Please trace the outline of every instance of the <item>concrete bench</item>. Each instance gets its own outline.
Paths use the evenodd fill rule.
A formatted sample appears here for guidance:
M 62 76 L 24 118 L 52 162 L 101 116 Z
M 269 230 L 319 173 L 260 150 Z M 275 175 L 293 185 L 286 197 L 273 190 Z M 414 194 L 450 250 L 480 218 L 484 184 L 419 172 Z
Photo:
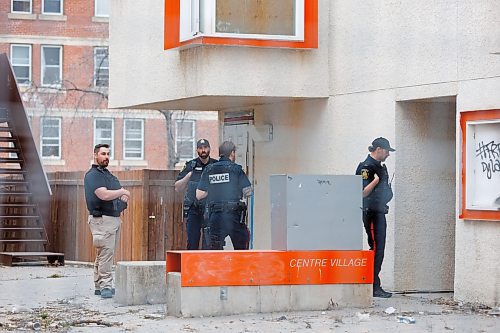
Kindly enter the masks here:
M 166 261 L 124 261 L 117 263 L 115 274 L 115 290 L 116 288 L 115 302 L 126 305 L 161 304 L 166 302 Z
M 189 287 L 181 287 L 181 274 L 177 272 L 168 272 L 167 277 L 167 315 L 179 317 L 217 316 L 253 313 L 296 311 L 325 310 L 334 307 L 363 307 L 370 306 L 372 299 L 372 284 L 334 284 L 310 285 L 233 286 Z
M 325 310 L 332 307 L 357 307 L 370 306 L 372 299 L 373 267 L 373 253 L 369 251 L 274 251 L 270 250 L 230 251 L 207 251 L 167 251 L 166 256 L 167 288 L 167 314 L 180 317 L 215 316 L 267 312 L 314 310 Z

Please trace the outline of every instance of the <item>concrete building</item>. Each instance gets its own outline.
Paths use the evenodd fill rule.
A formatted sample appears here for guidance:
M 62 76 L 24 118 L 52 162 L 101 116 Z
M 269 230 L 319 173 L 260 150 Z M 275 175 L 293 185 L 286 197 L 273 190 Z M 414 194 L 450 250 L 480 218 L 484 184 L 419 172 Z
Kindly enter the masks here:
M 110 63 L 108 57 L 109 0 L 2 0 L 0 4 L 0 52 L 8 55 L 14 70 L 30 120 L 33 134 L 46 171 L 76 171 L 88 169 L 92 159 L 91 150 L 94 144 L 103 142 L 111 144 L 112 158 L 111 167 L 115 170 L 142 168 L 163 169 L 177 165 L 195 156 L 195 142 L 200 137 L 208 137 L 217 147 L 217 113 L 203 113 L 163 110 L 108 110 L 108 84 Z M 137 89 L 133 86 L 127 94 L 134 95 Z
M 206 2 L 150 0 L 147 6 L 134 0 L 112 0 L 110 35 L 110 56 L 114 65 L 110 70 L 110 106 L 119 108 L 219 110 L 220 139 L 231 138 L 240 146 L 239 160 L 246 168 L 255 188 L 252 210 L 253 247 L 260 249 L 271 248 L 269 176 L 273 174 L 351 174 L 368 153 L 367 148 L 375 137 L 386 136 L 397 150 L 387 161 L 395 194 L 388 217 L 388 238 L 382 274 L 383 287 L 399 291 L 434 291 L 453 290 L 456 300 L 476 301 L 492 305 L 500 303 L 500 268 L 499 264 L 500 214 L 494 195 L 499 196 L 500 180 L 499 144 L 500 140 L 500 2 L 488 0 L 363 1 L 319 0 L 290 1 L 268 4 L 231 7 L 234 2 L 219 0 Z M 490 142 L 486 163 L 480 149 Z M 485 200 L 483 192 L 493 196 Z

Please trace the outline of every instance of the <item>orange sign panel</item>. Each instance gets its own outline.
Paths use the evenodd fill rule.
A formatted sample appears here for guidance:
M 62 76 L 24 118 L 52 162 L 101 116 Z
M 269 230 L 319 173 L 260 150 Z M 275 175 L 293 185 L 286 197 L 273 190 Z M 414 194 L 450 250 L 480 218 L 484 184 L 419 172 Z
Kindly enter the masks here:
M 251 250 L 247 251 L 166 251 L 166 272 L 181 272 L 181 286 L 186 287 L 193 286 L 240 286 L 263 285 L 296 285 L 319 284 L 373 284 L 373 251 L 341 251 L 337 250 L 319 251 L 269 251 Z

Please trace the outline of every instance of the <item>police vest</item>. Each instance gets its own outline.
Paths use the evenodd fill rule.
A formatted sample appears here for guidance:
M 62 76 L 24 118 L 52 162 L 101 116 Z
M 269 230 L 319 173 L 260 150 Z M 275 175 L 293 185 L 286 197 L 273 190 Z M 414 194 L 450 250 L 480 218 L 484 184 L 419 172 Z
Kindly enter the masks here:
M 230 161 L 219 161 L 207 167 L 206 171 L 208 174 L 208 180 L 209 184 L 208 191 L 208 204 L 219 202 L 236 202 L 240 200 L 242 196 L 242 190 L 239 184 L 239 178 L 241 170 L 240 166 Z
M 370 163 L 368 159 L 358 165 L 358 170 L 367 169 L 378 175 L 380 179 L 377 185 L 367 197 L 363 198 L 363 208 L 383 212 L 385 210 L 387 203 L 391 200 L 393 196 L 393 192 L 390 184 L 389 183 L 389 178 L 387 169 L 385 165 L 379 165 L 374 163 Z M 370 174 L 370 178 L 368 180 L 370 183 L 374 178 L 374 174 Z
M 196 191 L 198 183 L 201 178 L 202 173 L 205 168 L 210 164 L 211 164 L 217 161 L 210 158 L 206 165 L 203 165 L 198 158 L 192 160 L 189 162 L 192 170 L 192 174 L 189 181 L 187 185 L 187 190 L 184 199 L 184 205 L 190 206 L 194 203 L 201 206 L 204 205 L 204 200 L 200 201 L 196 200 Z

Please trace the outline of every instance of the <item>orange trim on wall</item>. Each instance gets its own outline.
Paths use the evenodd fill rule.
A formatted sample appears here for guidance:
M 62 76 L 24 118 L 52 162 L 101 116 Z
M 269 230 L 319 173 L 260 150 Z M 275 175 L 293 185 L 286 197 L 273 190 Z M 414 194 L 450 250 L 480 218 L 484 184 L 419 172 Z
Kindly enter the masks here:
M 164 11 L 165 9 L 164 18 L 164 49 L 170 49 L 178 47 L 180 44 L 179 38 L 180 34 L 180 0 L 165 0 Z
M 337 284 L 373 284 L 373 251 L 274 251 L 251 250 L 247 251 L 166 251 L 166 272 L 181 272 L 181 286 L 185 287 L 216 286 L 284 285 Z
M 225 45 L 242 46 L 265 47 L 288 48 L 318 48 L 318 0 L 304 0 L 304 41 L 294 41 L 272 40 L 257 39 L 235 38 L 204 36 L 191 39 L 180 43 L 179 37 L 180 31 L 180 0 L 165 0 L 164 45 L 164 50 L 175 48 L 182 46 L 195 45 Z
M 486 210 L 471 210 L 466 208 L 466 185 L 467 181 L 466 176 L 466 143 L 467 138 L 466 131 L 467 122 L 471 121 L 486 120 L 500 119 L 500 109 L 492 109 L 490 110 L 466 111 L 460 113 L 460 123 L 462 140 L 461 143 L 461 184 L 462 188 L 461 199 L 461 207 L 459 217 L 460 219 L 481 220 L 500 220 L 500 211 Z

